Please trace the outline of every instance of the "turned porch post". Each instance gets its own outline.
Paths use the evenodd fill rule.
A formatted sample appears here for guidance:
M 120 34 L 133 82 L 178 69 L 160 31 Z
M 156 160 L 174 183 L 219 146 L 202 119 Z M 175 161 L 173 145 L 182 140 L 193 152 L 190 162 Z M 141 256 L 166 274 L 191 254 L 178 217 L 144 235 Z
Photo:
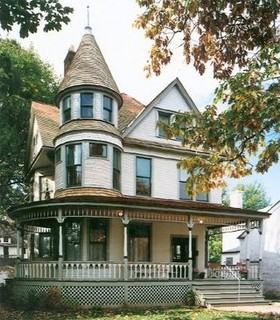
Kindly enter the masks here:
M 63 217 L 62 216 L 62 209 L 59 209 L 58 216 L 57 220 L 59 225 L 59 249 L 58 266 L 58 279 L 61 280 L 63 279 L 63 223 L 65 218 Z
M 188 261 L 188 276 L 189 280 L 192 280 L 193 270 L 192 252 L 192 231 L 193 225 L 194 225 L 192 216 L 190 214 L 188 224 L 189 241 L 188 252 L 189 250 Z
M 16 277 L 19 277 L 20 272 L 19 271 L 19 263 L 21 260 L 20 253 L 20 249 L 21 233 L 21 229 L 19 224 L 18 223 L 16 227 L 17 231 L 17 251 L 16 268 Z
M 129 220 L 127 213 L 120 212 L 120 216 L 124 216 L 122 217 L 122 221 L 124 228 L 124 234 L 123 251 L 124 271 L 124 280 L 127 281 L 128 279 L 128 231 L 127 231 Z
M 250 269 L 250 254 L 249 241 L 250 229 L 250 225 L 251 223 L 250 219 L 247 219 L 246 224 L 246 248 L 245 246 L 246 250 L 246 267 L 249 272 Z
M 260 279 L 263 279 L 263 264 L 262 259 L 263 247 L 262 249 L 263 243 L 263 220 L 260 220 L 259 222 L 259 226 L 258 230 L 259 234 L 259 273 L 258 275 Z

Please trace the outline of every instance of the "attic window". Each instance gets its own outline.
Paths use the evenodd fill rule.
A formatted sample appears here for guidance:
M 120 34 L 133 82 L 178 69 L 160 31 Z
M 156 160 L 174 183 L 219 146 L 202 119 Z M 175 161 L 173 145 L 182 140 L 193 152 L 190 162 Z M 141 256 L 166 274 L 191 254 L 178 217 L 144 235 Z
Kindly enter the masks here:
M 80 98 L 80 102 L 81 118 L 93 118 L 93 93 L 81 93 Z
M 170 124 L 171 122 L 171 115 L 170 113 L 160 112 L 158 114 L 158 121 L 166 124 Z M 158 137 L 162 138 L 166 138 L 166 135 L 163 129 L 164 128 L 158 127 Z
M 71 120 L 71 96 L 68 96 L 64 98 L 62 104 L 62 109 L 63 123 L 65 123 L 67 121 Z

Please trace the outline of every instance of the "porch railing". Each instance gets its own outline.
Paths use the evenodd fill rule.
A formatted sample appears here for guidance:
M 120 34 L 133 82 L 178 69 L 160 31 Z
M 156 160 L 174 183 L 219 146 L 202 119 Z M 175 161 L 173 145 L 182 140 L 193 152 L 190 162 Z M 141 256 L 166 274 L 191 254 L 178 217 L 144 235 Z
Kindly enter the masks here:
M 69 261 L 60 263 L 56 261 L 50 262 L 18 262 L 17 267 L 16 274 L 18 278 L 41 279 L 77 280 L 123 280 L 125 272 L 124 271 L 126 267 L 127 269 L 128 280 L 141 280 L 180 279 L 188 279 L 188 263 L 182 263 L 178 264 L 174 263 L 130 263 L 126 264 L 117 262 L 79 262 Z

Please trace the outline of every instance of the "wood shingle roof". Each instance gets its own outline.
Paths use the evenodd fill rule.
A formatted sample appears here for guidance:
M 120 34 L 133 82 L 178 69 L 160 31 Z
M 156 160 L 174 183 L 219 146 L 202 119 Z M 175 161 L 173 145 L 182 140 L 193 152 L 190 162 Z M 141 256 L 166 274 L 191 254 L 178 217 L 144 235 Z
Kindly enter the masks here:
M 53 147 L 53 140 L 56 135 L 57 135 L 59 127 L 59 109 L 55 106 L 47 104 L 32 101 L 32 111 L 34 114 L 37 120 L 39 128 L 40 133 L 42 138 L 43 146 L 48 147 Z
M 91 32 L 91 28 L 87 26 L 86 33 L 82 39 L 78 49 L 74 56 L 73 60 L 71 62 L 63 80 L 60 87 L 60 92 L 72 87 L 89 85 L 92 86 L 97 86 L 109 89 L 119 94 L 119 90 L 116 83 L 113 78 L 108 66 L 94 37 Z

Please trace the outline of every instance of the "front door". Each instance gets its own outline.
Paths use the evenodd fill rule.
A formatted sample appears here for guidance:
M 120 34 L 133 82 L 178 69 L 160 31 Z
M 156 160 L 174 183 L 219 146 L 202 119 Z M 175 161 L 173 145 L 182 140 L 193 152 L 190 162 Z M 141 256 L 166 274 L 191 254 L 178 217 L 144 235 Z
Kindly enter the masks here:
M 172 262 L 188 262 L 189 252 L 188 247 L 189 249 L 189 238 L 187 237 L 172 237 L 171 241 L 172 257 Z M 192 237 L 192 254 L 193 266 L 196 266 L 196 239 Z

